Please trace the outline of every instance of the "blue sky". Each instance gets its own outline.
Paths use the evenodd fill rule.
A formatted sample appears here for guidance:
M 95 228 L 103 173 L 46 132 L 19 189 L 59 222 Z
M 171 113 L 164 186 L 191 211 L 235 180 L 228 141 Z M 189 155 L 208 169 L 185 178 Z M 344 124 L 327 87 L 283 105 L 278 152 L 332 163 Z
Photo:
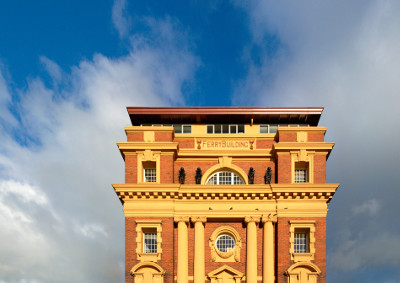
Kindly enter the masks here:
M 325 106 L 320 125 L 328 128 L 325 140 L 337 142 L 328 161 L 328 182 L 342 184 L 329 206 L 327 248 L 328 282 L 400 282 L 400 229 L 396 219 L 400 213 L 398 179 L 400 157 L 398 147 L 400 119 L 397 108 L 400 102 L 400 4 L 389 1 L 325 1 L 321 2 L 253 1 L 28 1 L 0 2 L 0 215 L 0 264 L 0 282 L 123 282 L 124 254 L 124 221 L 121 206 L 109 184 L 123 182 L 123 163 L 114 142 L 126 140 L 122 128 L 130 123 L 125 106 L 231 106 Z

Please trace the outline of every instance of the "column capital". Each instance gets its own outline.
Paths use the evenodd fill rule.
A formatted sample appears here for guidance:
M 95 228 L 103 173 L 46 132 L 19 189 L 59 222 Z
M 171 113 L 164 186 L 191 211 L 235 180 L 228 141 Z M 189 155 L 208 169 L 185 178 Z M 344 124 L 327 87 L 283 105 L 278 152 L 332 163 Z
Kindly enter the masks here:
M 257 223 L 260 222 L 260 217 L 258 216 L 246 216 L 244 220 L 246 224 L 247 223 L 253 222 Z
M 205 216 L 192 216 L 191 218 L 191 222 L 194 223 L 199 222 L 206 223 L 207 221 L 207 217 Z
M 175 216 L 174 218 L 174 222 L 178 223 L 179 222 L 183 222 L 188 223 L 189 221 L 189 216 Z
M 277 216 L 275 215 L 268 214 L 270 215 L 263 215 L 261 219 L 262 224 L 263 223 L 270 222 L 274 223 L 277 222 Z

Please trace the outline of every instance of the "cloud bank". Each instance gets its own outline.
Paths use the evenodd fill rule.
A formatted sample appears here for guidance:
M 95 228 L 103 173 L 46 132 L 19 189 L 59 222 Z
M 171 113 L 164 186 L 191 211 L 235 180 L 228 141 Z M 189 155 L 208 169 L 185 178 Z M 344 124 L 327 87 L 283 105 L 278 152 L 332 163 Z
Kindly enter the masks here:
M 248 49 L 257 48 L 261 50 L 258 58 L 246 58 L 249 69 L 248 76 L 237 85 L 234 103 L 244 103 L 241 98 L 250 93 L 254 96 L 253 104 L 265 106 L 326 106 L 320 125 L 328 127 L 326 140 L 337 142 L 328 162 L 328 181 L 342 184 L 332 202 L 328 216 L 328 280 L 334 282 L 351 282 L 349 274 L 364 274 L 363 277 L 354 277 L 363 282 L 376 282 L 367 277 L 372 273 L 383 274 L 387 268 L 394 268 L 400 261 L 400 254 L 397 249 L 400 238 L 400 228 L 393 224 L 393 216 L 400 214 L 400 209 L 396 203 L 400 196 L 397 183 L 399 152 L 396 144 L 400 136 L 398 106 L 400 102 L 400 30 L 400 3 L 388 1 L 373 1 L 297 2 L 254 1 L 247 5 L 236 3 L 248 12 L 253 39 Z M 272 57 L 267 49 L 267 39 L 276 38 L 277 44 Z M 400 275 L 398 270 L 389 276 L 399 281 Z
M 11 81 L 5 79 L 6 68 L 0 74 L 0 139 L 2 143 L 0 154 L 0 227 L 0 237 L 2 241 L 0 248 L 0 282 L 123 282 L 124 230 L 122 206 L 112 189 L 111 183 L 123 182 L 123 162 L 115 143 L 126 139 L 122 128 L 130 124 L 125 108 L 129 105 L 145 106 L 182 105 L 185 99 L 181 90 L 183 85 L 192 80 L 199 60 L 188 50 L 188 43 L 177 22 L 171 19 L 157 20 L 148 19 L 150 32 L 146 35 L 130 35 L 131 49 L 124 57 L 108 58 L 100 54 L 95 54 L 92 59 L 85 59 L 69 70 L 62 70 L 58 64 L 45 56 L 38 58 L 51 79 L 47 80 L 42 77 L 30 78 L 25 89 L 13 89 Z M 117 29 L 125 32 L 118 22 Z

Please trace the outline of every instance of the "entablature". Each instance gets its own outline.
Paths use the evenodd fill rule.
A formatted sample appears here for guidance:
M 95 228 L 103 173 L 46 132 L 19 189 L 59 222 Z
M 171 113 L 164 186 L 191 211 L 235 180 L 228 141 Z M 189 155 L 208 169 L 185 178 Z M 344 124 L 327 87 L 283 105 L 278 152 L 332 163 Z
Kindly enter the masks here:
M 115 190 L 122 203 L 130 200 L 143 199 L 198 200 L 227 200 L 231 201 L 238 200 L 267 200 L 290 199 L 322 199 L 328 202 L 333 196 L 339 184 L 282 184 L 260 185 L 220 185 L 216 187 L 215 185 L 193 185 L 171 184 L 167 185 L 163 184 L 146 184 L 146 186 L 134 184 L 112 184 Z

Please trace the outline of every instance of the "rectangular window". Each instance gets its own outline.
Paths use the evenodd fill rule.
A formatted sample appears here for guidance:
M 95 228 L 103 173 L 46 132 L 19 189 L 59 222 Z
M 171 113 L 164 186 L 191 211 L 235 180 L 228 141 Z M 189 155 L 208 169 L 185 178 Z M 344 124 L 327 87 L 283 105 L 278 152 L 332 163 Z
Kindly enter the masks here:
M 157 235 L 156 231 L 152 232 L 145 232 L 144 230 L 143 235 L 143 253 L 157 253 Z
M 191 132 L 191 125 L 182 125 L 182 133 L 186 133 L 190 134 Z
M 269 133 L 269 125 L 260 125 L 260 133 Z
M 297 253 L 307 253 L 308 251 L 308 236 L 306 232 L 300 232 L 302 233 L 295 232 L 294 237 L 294 252 Z
M 225 134 L 229 134 L 244 133 L 245 129 L 244 124 L 235 124 L 231 125 L 227 124 L 214 124 L 212 125 L 207 125 L 207 134 L 217 134 L 221 133 Z
M 154 168 L 145 168 L 144 171 L 144 182 L 156 182 L 156 169 Z
M 182 131 L 182 125 L 175 124 L 174 126 L 173 124 L 174 130 L 174 132 L 177 133 L 181 133 Z
M 307 181 L 307 170 L 305 169 L 295 169 L 295 183 L 306 183 Z
M 269 125 L 269 133 L 276 133 L 277 131 L 278 125 Z
M 177 133 L 181 134 L 182 133 L 186 134 L 186 133 L 190 134 L 192 131 L 192 125 L 185 125 L 179 124 L 176 124 L 172 125 L 174 128 L 174 132 Z

